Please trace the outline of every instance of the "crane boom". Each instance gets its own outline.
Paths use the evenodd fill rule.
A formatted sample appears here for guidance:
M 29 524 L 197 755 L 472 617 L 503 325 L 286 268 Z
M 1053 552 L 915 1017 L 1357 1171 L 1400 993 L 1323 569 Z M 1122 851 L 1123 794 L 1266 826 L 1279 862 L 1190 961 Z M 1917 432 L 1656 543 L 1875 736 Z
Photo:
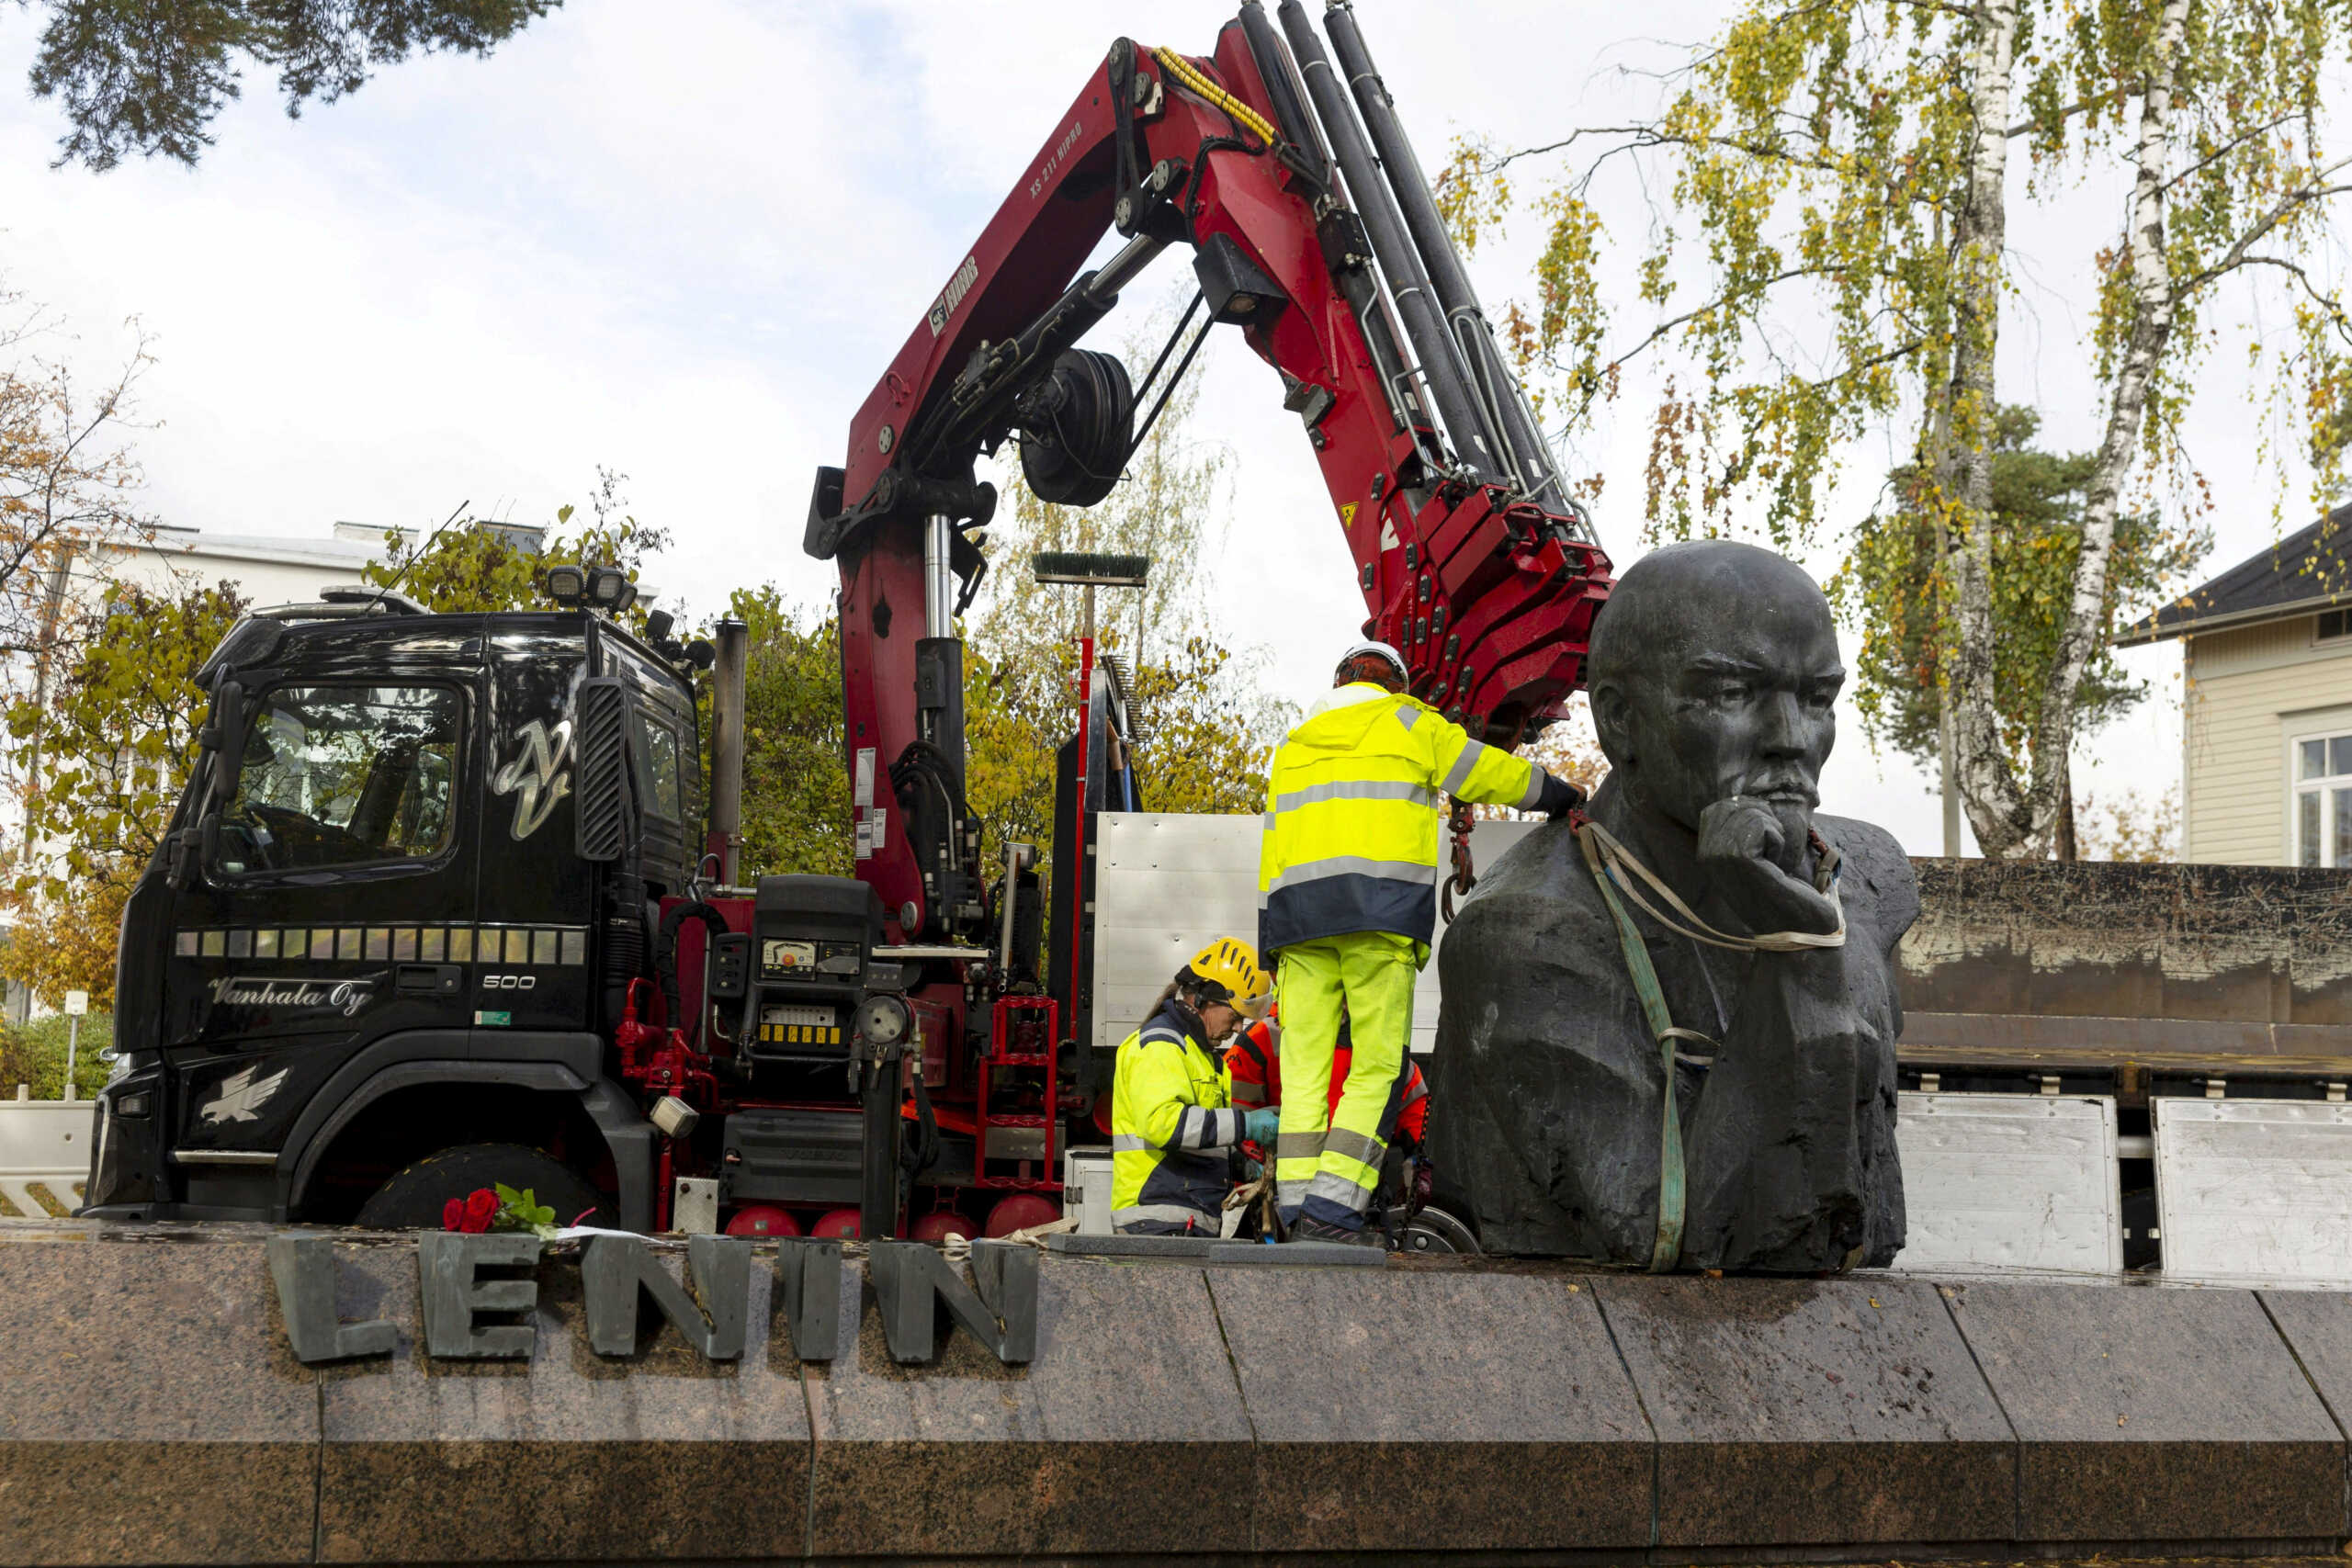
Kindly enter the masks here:
M 1280 377 L 1281 406 L 1301 419 L 1353 558 L 1368 631 L 1405 651 L 1415 694 L 1492 742 L 1510 745 L 1558 716 L 1560 703 L 1581 683 L 1589 622 L 1609 589 L 1609 561 L 1563 486 L 1450 250 L 1433 254 L 1443 229 L 1344 0 L 1326 18 L 1355 85 L 1341 82 L 1299 0 L 1282 0 L 1278 29 L 1257 0 L 1247 0 L 1204 58 L 1115 39 L 852 420 L 844 463 L 819 470 L 805 546 L 839 564 L 845 703 L 860 822 L 859 874 L 880 891 L 906 942 L 978 931 L 978 839 L 962 802 L 961 661 L 953 619 L 982 567 L 967 534 L 993 514 L 994 491 L 977 476 L 979 457 L 1017 437 L 1028 481 L 1046 499 L 1084 505 L 1106 493 L 1132 443 L 1134 396 L 1123 367 L 1076 346 L 1127 285 L 1167 247 L 1188 245 L 1210 321 L 1233 325 Z M 1102 266 L 1080 270 L 1112 231 L 1126 242 Z

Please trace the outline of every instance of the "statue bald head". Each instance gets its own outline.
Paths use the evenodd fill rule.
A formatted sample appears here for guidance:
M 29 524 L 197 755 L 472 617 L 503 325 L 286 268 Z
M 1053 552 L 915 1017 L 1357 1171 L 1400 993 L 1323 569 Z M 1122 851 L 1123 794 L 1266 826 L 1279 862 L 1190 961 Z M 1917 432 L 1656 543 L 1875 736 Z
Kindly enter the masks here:
M 1636 813 L 1660 816 L 1695 833 L 1705 807 L 1739 793 L 1767 800 L 1800 842 L 1818 797 L 1818 773 L 1835 741 L 1834 702 L 1843 680 L 1831 610 L 1818 585 L 1797 565 L 1769 550 L 1727 540 L 1670 544 L 1641 558 L 1618 581 L 1595 624 L 1589 657 L 1589 681 L 1597 731 L 1618 786 Z

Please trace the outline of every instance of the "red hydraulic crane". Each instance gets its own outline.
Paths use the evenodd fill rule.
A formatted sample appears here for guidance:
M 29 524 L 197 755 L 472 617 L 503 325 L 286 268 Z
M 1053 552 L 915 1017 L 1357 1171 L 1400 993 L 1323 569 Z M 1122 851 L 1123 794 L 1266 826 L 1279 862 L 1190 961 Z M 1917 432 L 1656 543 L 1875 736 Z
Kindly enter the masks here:
M 978 586 L 983 558 L 968 536 L 992 517 L 996 494 L 978 475 L 979 458 L 1016 441 L 1024 479 L 1043 500 L 1083 507 L 1106 497 L 1136 444 L 1138 406 L 1165 397 L 1214 323 L 1231 323 L 1278 375 L 1280 406 L 1301 420 L 1352 554 L 1371 634 L 1405 650 L 1415 693 L 1493 743 L 1510 745 L 1551 721 L 1581 681 L 1589 622 L 1607 593 L 1609 565 L 1499 353 L 1346 0 L 1327 6 L 1330 53 L 1299 0 L 1246 1 L 1204 58 L 1119 39 L 1050 130 L 1035 158 L 928 308 L 852 422 L 844 465 L 818 471 L 805 547 L 839 566 L 842 670 L 860 878 L 877 890 L 897 951 L 929 968 L 910 993 L 927 1035 L 966 1039 L 966 1011 L 1013 979 L 1012 939 L 995 953 L 978 826 L 965 801 L 962 660 L 955 619 Z M 1115 358 L 1077 345 L 1161 251 L 1189 245 L 1200 294 L 1141 389 Z M 1056 948 L 1080 940 L 1085 892 L 1072 876 L 1057 903 Z M 1086 998 L 1057 975 L 1061 1039 L 1075 1034 Z M 1125 243 L 1097 267 L 1080 270 L 1112 230 Z M 1036 1054 L 981 1043 L 974 1013 L 975 1056 Z

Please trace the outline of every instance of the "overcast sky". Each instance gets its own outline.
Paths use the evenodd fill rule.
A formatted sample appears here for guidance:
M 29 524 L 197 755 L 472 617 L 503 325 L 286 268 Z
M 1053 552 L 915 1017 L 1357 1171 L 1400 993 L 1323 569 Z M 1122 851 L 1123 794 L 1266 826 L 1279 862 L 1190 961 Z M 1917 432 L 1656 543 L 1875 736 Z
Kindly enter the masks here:
M 716 609 L 732 584 L 774 581 L 810 603 L 834 585 L 798 548 L 813 468 L 841 461 L 848 420 L 1118 31 L 1206 53 L 1229 4 L 775 5 L 574 0 L 485 60 L 427 59 L 387 71 L 350 99 L 288 121 L 265 74 L 222 118 L 203 164 L 51 169 L 62 118 L 22 86 L 40 9 L 0 12 L 0 276 L 73 321 L 72 355 L 96 375 L 123 356 L 134 316 L 154 340 L 138 446 L 157 516 L 208 530 L 320 536 L 337 519 L 430 527 L 465 500 L 480 513 L 535 521 L 587 496 L 599 463 L 626 471 L 635 513 L 675 536 L 653 576 L 693 611 Z M 1667 0 L 1640 8 L 1369 1 L 1359 15 L 1427 165 L 1462 131 L 1520 145 L 1653 107 L 1667 42 L 1704 38 L 1727 7 Z M 1211 587 L 1226 640 L 1270 647 L 1274 683 L 1305 696 L 1363 616 L 1342 537 L 1276 378 L 1229 333 L 1205 350 L 1199 434 L 1232 449 L 1235 506 Z M 2120 189 L 2098 181 L 2015 209 L 2019 290 L 2003 338 L 2005 396 L 2041 404 L 2051 445 L 2089 447 L 2103 418 L 2080 351 L 2090 296 L 2088 257 L 2120 222 Z M 2194 451 L 2214 490 L 2217 571 L 2273 538 L 2273 496 L 2241 353 L 2213 355 Z M 2085 745 L 2078 775 L 2094 791 L 2177 784 L 2178 652 L 2171 644 L 2129 656 L 2157 689 L 2141 713 Z M 1939 819 L 1924 774 L 1895 756 L 1873 758 L 1852 722 L 1825 782 L 1827 809 L 1883 820 L 1917 852 L 1938 851 Z M 1574 459 L 1610 480 L 1597 525 L 1620 567 L 1639 556 L 1644 379 Z M 1525 290 L 1530 224 L 1481 253 L 1475 269 L 1490 308 Z M 1894 452 L 1855 452 L 1829 531 L 1865 515 Z M 1629 251 L 1649 218 L 1632 182 L 1602 190 Z M 1184 273 L 1172 258 L 1129 299 L 1155 303 Z M 1645 326 L 1626 286 L 1620 336 Z M 2223 324 L 2261 330 L 2249 306 Z

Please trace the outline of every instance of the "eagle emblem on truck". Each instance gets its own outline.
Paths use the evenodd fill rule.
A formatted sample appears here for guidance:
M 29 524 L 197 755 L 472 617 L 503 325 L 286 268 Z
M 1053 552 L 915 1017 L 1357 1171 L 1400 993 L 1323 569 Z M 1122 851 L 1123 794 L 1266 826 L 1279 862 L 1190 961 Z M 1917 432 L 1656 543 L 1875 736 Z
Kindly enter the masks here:
M 260 1109 L 277 1093 L 291 1069 L 284 1069 L 257 1079 L 258 1065 L 248 1066 L 222 1080 L 218 1096 L 199 1108 L 199 1115 L 205 1122 L 215 1125 L 235 1122 L 249 1122 L 257 1119 Z

